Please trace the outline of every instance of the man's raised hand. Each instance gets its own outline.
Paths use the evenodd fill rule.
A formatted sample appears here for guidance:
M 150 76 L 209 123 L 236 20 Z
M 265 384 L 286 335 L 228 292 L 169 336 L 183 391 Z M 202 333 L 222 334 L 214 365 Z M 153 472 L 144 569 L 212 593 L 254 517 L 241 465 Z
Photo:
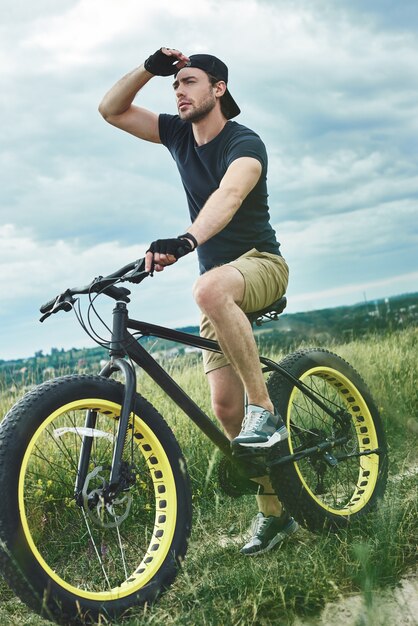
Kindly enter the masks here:
M 185 66 L 189 60 L 189 58 L 179 51 L 171 48 L 162 47 L 146 59 L 144 66 L 147 71 L 154 75 L 161 76 L 168 76 L 173 75 Z

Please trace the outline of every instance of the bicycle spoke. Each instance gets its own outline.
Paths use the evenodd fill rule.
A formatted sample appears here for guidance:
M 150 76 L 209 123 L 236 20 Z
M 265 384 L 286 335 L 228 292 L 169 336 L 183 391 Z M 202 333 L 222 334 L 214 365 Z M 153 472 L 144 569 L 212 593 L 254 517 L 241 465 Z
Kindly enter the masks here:
M 113 589 L 128 580 L 146 554 L 153 534 L 153 519 L 155 515 L 155 494 L 148 468 L 155 464 L 155 452 L 150 445 L 139 447 L 138 440 L 133 437 L 133 428 L 130 444 L 126 448 L 130 460 L 127 466 L 134 467 L 138 483 L 131 490 L 129 499 L 127 494 L 117 497 L 114 504 L 107 504 L 86 500 L 80 510 L 74 499 L 74 489 L 78 468 L 78 461 L 84 436 L 80 428 L 85 426 L 85 410 L 63 412 L 54 422 L 45 428 L 33 449 L 26 472 L 25 502 L 31 511 L 30 525 L 38 548 L 53 566 L 54 570 L 62 572 L 64 576 L 71 575 L 80 587 L 88 590 Z M 113 443 L 99 433 L 111 433 L 114 442 L 118 423 L 114 416 L 103 414 L 98 409 L 95 425 L 98 434 L 93 437 L 88 471 L 84 488 L 90 493 L 100 490 L 108 479 L 113 455 Z M 122 521 L 132 505 L 133 509 L 129 523 Z M 64 429 L 57 438 L 55 431 L 59 429 Z
M 111 589 L 110 581 L 109 580 L 100 555 L 95 542 L 88 522 L 87 517 L 84 510 L 82 508 L 82 511 L 85 522 L 90 539 L 91 542 L 95 551 L 97 558 L 99 562 L 105 578 L 109 589 Z
M 172 582 L 186 551 L 191 521 L 191 494 L 185 461 L 175 437 L 161 415 L 141 396 L 135 394 L 129 435 L 121 448 L 120 464 L 113 467 L 114 449 L 118 442 L 118 429 L 125 393 L 123 385 L 104 376 L 71 375 L 48 382 L 28 393 L 28 397 L 15 405 L 2 423 L 2 441 L 7 443 L 2 449 L 3 470 L 0 474 L 1 491 L 7 504 L 1 511 L 3 553 L 5 568 L 14 572 L 13 583 L 17 595 L 48 616 L 73 623 L 85 619 L 90 622 L 115 621 L 132 607 L 150 602 Z
M 349 462 L 340 462 L 336 467 L 328 468 L 324 460 L 313 461 L 309 458 L 298 462 L 314 491 L 322 485 L 321 489 L 322 493 L 321 497 L 333 507 L 345 506 L 349 500 L 358 482 L 358 464 Z M 291 425 L 292 431 L 295 438 L 295 449 L 303 449 L 306 437 L 310 437 L 308 440 L 310 445 L 315 445 L 315 440 L 321 441 L 327 438 L 333 438 L 336 426 L 328 414 L 324 414 L 323 410 L 300 392 L 295 395 L 292 406 Z M 317 376 L 311 376 L 305 383 L 314 394 L 334 409 L 346 411 L 347 407 L 343 397 L 333 385 L 327 383 L 323 377 Z M 352 448 L 358 449 L 358 444 L 356 436 L 351 425 L 350 430 L 350 444 Z
M 128 574 L 126 565 L 125 554 L 122 544 L 121 535 L 120 536 L 119 526 L 116 527 L 117 532 L 119 545 L 123 564 L 123 566 L 125 574 L 125 579 L 129 578 L 128 577 Z

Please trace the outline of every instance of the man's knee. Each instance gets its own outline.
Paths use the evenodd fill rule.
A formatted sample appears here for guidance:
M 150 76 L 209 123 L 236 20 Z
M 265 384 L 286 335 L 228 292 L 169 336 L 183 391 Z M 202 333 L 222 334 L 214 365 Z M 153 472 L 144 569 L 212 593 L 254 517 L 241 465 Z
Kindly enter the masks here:
M 227 265 L 212 269 L 198 278 L 193 289 L 193 296 L 200 309 L 206 314 L 215 313 L 227 305 L 239 304 L 243 296 L 245 285 L 244 280 L 240 272 L 233 267 Z
M 217 283 L 216 279 L 213 278 L 210 272 L 208 272 L 197 279 L 193 288 L 193 296 L 200 309 L 204 312 L 208 312 L 214 307 L 219 306 L 219 301 L 222 296 L 222 291 Z

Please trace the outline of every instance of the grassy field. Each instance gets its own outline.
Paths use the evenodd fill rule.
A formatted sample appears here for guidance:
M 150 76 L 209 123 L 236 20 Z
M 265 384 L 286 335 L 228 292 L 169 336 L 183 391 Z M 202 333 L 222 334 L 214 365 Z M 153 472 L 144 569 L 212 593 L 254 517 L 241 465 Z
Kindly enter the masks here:
M 418 536 L 418 474 L 413 471 L 418 464 L 417 365 L 418 332 L 412 329 L 382 337 L 371 337 L 366 340 L 327 347 L 353 364 L 367 382 L 377 402 L 384 421 L 389 444 L 390 476 L 386 496 L 379 509 L 359 523 L 337 534 L 312 534 L 304 530 L 273 552 L 250 560 L 240 556 L 238 550 L 255 510 L 254 498 L 249 495 L 233 501 L 217 488 L 214 472 L 217 456 L 212 447 L 171 402 L 147 379 L 139 377 L 140 390 L 167 419 L 181 444 L 187 460 L 193 488 L 194 524 L 189 550 L 183 569 L 172 586 L 155 606 L 143 608 L 122 623 L 126 626 L 141 624 L 152 626 L 219 625 L 232 626 L 293 624 L 296 618 L 309 625 L 327 602 L 359 592 L 363 594 L 367 607 L 372 609 L 377 590 L 394 585 L 408 572 L 416 571 Z M 48 623 L 25 608 L 0 578 L 0 624 L 39 625 Z M 173 376 L 204 409 L 210 410 L 209 394 L 200 367 L 184 367 L 180 360 L 169 365 Z M 1 395 L 1 414 L 5 412 L 15 400 L 4 390 Z M 365 626 L 373 623 L 370 610 L 361 622 Z M 284 356 L 277 352 L 269 356 L 279 359 Z

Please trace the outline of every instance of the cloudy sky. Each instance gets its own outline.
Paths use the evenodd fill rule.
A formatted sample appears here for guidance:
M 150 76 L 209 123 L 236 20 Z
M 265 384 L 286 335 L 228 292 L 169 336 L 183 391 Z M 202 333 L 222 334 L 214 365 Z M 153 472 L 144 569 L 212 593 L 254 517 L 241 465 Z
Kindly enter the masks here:
M 227 62 L 230 70 L 229 88 L 243 111 L 237 120 L 259 132 L 269 151 L 269 185 L 271 218 L 291 270 L 288 312 L 293 312 L 346 304 L 418 290 L 417 220 L 418 210 L 418 5 L 415 0 L 162 0 L 39 0 L 31 4 L 20 0 L 2 0 L 0 27 L 0 284 L 2 299 L 0 314 L 0 359 L 26 357 L 41 349 L 92 345 L 69 314 L 58 314 L 42 325 L 37 322 L 39 305 L 67 287 L 84 283 L 141 256 L 152 239 L 179 234 L 188 224 L 186 203 L 174 163 L 164 147 L 142 142 L 106 124 L 96 110 L 103 95 L 113 83 L 162 45 L 179 48 L 185 53 L 212 52 Z M 134 290 L 131 316 L 177 327 L 198 322 L 198 312 L 189 293 L 197 272 L 195 255 L 191 255 Z M 170 79 L 154 78 L 140 95 L 140 104 L 158 112 L 176 112 Z

